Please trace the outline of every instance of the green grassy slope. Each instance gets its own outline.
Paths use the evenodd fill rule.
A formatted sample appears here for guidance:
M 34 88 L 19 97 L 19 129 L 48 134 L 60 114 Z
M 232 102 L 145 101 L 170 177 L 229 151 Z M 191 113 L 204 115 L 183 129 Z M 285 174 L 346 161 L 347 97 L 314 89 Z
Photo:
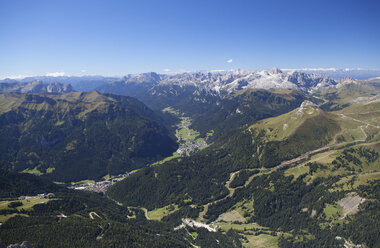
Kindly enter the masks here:
M 377 186 L 380 179 L 380 149 L 379 128 L 374 126 L 378 116 L 375 112 L 357 122 L 357 115 L 367 115 L 365 111 L 376 110 L 377 103 L 373 102 L 371 106 L 354 104 L 338 112 L 326 112 L 311 104 L 306 104 L 302 107 L 283 115 L 261 121 L 253 125 L 227 134 L 212 146 L 189 158 L 175 159 L 160 166 L 143 170 L 110 188 L 108 195 L 126 205 L 145 207 L 154 211 L 171 204 L 176 204 L 179 209 L 161 219 L 162 222 L 179 223 L 181 218 L 192 218 L 205 223 L 212 223 L 223 230 L 232 228 L 247 237 L 241 241 L 248 247 L 264 246 L 283 247 L 341 247 L 347 241 L 372 247 L 379 241 L 375 232 L 378 221 L 379 200 L 372 188 Z M 354 202 L 359 199 L 355 206 L 341 206 L 342 202 Z M 371 229 L 365 232 L 357 232 L 367 226 Z M 337 235 L 343 239 L 336 239 Z

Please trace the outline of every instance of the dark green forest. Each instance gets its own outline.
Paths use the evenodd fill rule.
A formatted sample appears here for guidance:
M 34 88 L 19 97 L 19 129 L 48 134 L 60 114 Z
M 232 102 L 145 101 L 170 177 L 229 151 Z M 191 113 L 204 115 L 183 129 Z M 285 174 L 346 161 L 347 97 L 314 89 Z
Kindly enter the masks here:
M 105 96 L 95 92 L 88 93 L 73 93 L 62 95 L 50 95 L 46 96 L 29 94 L 25 95 L 15 94 L 11 96 L 14 101 L 23 101 L 18 106 L 7 112 L 0 114 L 0 163 L 2 168 L 18 171 L 37 169 L 41 174 L 53 180 L 67 182 L 88 179 L 97 179 L 107 174 L 116 174 L 142 167 L 147 163 L 152 162 L 169 155 L 176 149 L 176 144 L 173 138 L 168 134 L 168 130 L 160 123 L 161 116 L 157 116 L 143 104 L 135 99 L 121 96 Z
M 367 247 L 376 247 L 380 244 L 379 227 L 380 189 L 377 173 L 380 160 L 376 126 L 372 124 L 357 126 L 355 114 L 318 111 L 297 123 L 290 134 L 281 139 L 273 138 L 270 128 L 253 125 L 260 120 L 286 113 L 296 108 L 305 100 L 314 98 L 295 91 L 242 90 L 234 95 L 218 96 L 201 92 L 194 93 L 194 88 L 169 86 L 161 87 L 161 93 L 172 97 L 161 98 L 139 95 L 152 110 L 132 97 L 101 94 L 97 92 L 60 94 L 15 94 L 1 95 L 3 104 L 0 120 L 0 197 L 3 203 L 0 215 L 4 220 L 0 228 L 0 240 L 8 245 L 28 241 L 37 247 L 245 247 L 256 238 L 263 239 L 274 247 L 342 247 L 349 242 Z M 171 155 L 178 148 L 173 134 L 180 115 L 191 117 L 193 129 L 200 132 L 201 138 L 212 129 L 214 134 L 207 140 L 208 148 L 161 163 L 153 163 Z M 107 174 L 114 175 L 138 168 L 139 170 L 113 185 L 104 193 L 98 193 L 67 189 L 68 184 L 57 184 L 52 181 L 71 182 L 86 179 L 100 179 Z M 324 99 L 315 100 L 326 110 L 341 110 L 348 106 L 338 100 L 338 94 L 328 93 Z M 55 194 L 32 206 L 18 197 L 50 192 Z M 186 219 L 215 228 L 215 232 L 189 225 Z M 170 106 L 181 114 L 162 113 L 162 109 Z M 290 164 L 280 163 L 302 156 Z M 377 115 L 367 117 L 374 123 Z M 356 203 L 357 209 L 349 205 Z
M 173 231 L 174 225 L 171 221 L 158 222 L 146 220 L 142 210 L 134 209 L 132 210 L 117 204 L 113 201 L 99 194 L 95 193 L 68 190 L 60 186 L 52 187 L 53 183 L 49 183 L 45 180 L 33 175 L 26 175 L 15 173 L 11 173 L 1 170 L 1 177 L 8 177 L 9 181 L 2 181 L 2 186 L 20 189 L 13 194 L 31 194 L 51 191 L 55 192 L 55 198 L 44 204 L 38 204 L 29 210 L 12 211 L 20 214 L 3 223 L 0 229 L 1 240 L 6 244 L 20 243 L 26 240 L 30 242 L 36 247 L 191 247 L 191 244 L 209 247 L 217 247 L 216 240 L 224 241 L 221 247 L 240 247 L 239 235 L 232 231 L 227 233 L 210 233 L 206 230 L 196 230 L 199 234 L 197 239 L 193 240 L 184 229 Z M 22 185 L 28 185 L 32 187 L 29 191 L 23 191 Z M 13 195 L 7 195 L 9 199 Z

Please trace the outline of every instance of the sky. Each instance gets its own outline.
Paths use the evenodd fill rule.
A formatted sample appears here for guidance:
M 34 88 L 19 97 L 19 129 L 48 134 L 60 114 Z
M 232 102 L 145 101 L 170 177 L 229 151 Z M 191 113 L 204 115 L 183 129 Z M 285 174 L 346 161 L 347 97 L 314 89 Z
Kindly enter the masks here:
M 178 1 L 114 0 L 0 0 L 0 78 L 20 76 L 45 75 L 101 75 L 110 76 L 153 71 L 160 73 L 171 73 L 189 71 L 243 69 L 251 70 L 273 68 L 355 68 L 380 69 L 380 0 L 277 0 L 250 0 L 212 1 L 182 0 Z

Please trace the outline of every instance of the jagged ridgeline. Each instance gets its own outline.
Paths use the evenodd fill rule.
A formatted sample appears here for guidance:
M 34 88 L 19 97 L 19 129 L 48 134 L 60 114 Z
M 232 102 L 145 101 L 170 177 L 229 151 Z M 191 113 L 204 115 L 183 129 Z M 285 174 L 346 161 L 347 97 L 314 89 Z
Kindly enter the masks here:
M 16 171 L 30 172 L 46 176 L 57 181 L 77 181 L 83 179 L 96 179 L 108 174 L 115 174 L 138 168 L 149 162 L 155 161 L 172 153 L 176 148 L 176 143 L 168 134 L 167 130 L 160 123 L 160 117 L 136 99 L 124 96 L 104 95 L 94 91 L 86 93 L 75 92 L 64 94 L 22 94 L 14 93 L 0 95 L 0 159 L 1 167 Z
M 299 106 L 306 97 L 307 93 L 328 87 L 333 87 L 338 83 L 329 77 L 295 72 L 283 72 L 276 68 L 265 71 L 248 71 L 238 70 L 230 72 L 212 73 L 208 72 L 184 73 L 169 76 L 152 73 L 129 75 L 121 79 L 105 84 L 97 89 L 101 92 L 126 95 L 136 97 L 154 110 L 160 110 L 170 107 L 178 110 L 186 116 L 190 116 L 193 120 L 192 128 L 199 131 L 202 137 L 212 129 L 214 133 L 211 139 L 215 139 L 228 130 L 249 123 L 265 118 L 276 116 L 287 112 Z

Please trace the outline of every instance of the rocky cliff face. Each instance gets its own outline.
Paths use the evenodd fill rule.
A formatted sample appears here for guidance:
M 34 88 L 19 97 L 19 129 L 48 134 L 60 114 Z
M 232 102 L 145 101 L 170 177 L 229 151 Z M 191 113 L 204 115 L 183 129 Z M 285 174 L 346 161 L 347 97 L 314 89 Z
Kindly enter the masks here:
M 210 95 L 230 95 L 237 91 L 245 89 L 293 89 L 305 92 L 311 92 L 322 88 L 335 87 L 338 83 L 330 77 L 293 71 L 291 72 L 282 72 L 280 69 L 274 68 L 269 70 L 257 71 L 253 71 L 239 70 L 214 73 L 208 72 L 183 73 L 170 76 L 164 75 L 159 75 L 155 73 L 149 73 L 129 75 L 120 80 L 102 86 L 99 90 L 102 92 L 127 94 L 133 96 L 137 96 L 149 92 L 153 95 L 163 94 L 167 91 L 176 91 L 175 88 L 179 89 L 188 88 L 195 92 L 203 92 Z

